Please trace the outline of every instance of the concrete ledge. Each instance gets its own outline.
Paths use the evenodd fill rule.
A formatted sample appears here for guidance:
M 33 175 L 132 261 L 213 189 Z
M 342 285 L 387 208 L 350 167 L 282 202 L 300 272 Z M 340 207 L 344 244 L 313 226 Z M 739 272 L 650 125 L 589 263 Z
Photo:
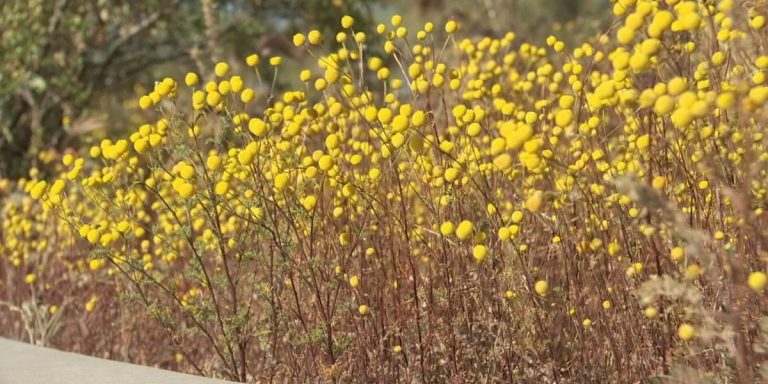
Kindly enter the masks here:
M 45 348 L 0 338 L 0 384 L 166 384 L 223 384 L 231 382 L 177 373 L 160 369 L 118 362 Z

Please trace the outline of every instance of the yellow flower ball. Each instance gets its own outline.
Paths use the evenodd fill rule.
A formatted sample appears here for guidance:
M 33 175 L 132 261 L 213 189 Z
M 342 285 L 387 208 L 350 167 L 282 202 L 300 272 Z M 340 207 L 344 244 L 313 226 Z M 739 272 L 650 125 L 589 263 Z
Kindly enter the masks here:
M 264 136 L 268 129 L 267 125 L 262 119 L 258 118 L 251 118 L 248 123 L 248 130 L 253 134 L 258 137 Z
M 278 173 L 274 178 L 274 183 L 275 187 L 278 191 L 282 191 L 286 189 L 290 180 L 290 176 L 286 173 Z
M 768 276 L 766 273 L 758 271 L 759 272 L 752 272 L 748 277 L 747 281 L 747 285 L 752 289 L 757 292 L 762 292 L 765 288 L 768 283 Z
M 547 281 L 543 280 L 540 280 L 535 283 L 534 287 L 534 291 L 540 296 L 545 296 L 548 294 L 549 290 L 549 286 Z
M 317 198 L 313 195 L 308 195 L 303 199 L 301 203 L 304 208 L 309 211 L 313 210 L 317 203 Z
M 45 180 L 41 180 L 34 185 L 30 191 L 30 195 L 35 199 L 40 199 L 43 195 L 45 192 L 47 187 L 47 183 Z
M 220 196 L 224 196 L 228 193 L 230 189 L 229 184 L 225 181 L 219 181 L 215 186 L 214 190 L 216 195 Z
M 488 249 L 486 246 L 482 245 L 477 245 L 473 248 L 473 252 L 472 252 L 474 260 L 478 264 L 482 263 L 486 257 L 488 253 Z
M 86 311 L 89 312 L 93 312 L 97 303 L 98 299 L 97 297 L 93 296 L 84 306 Z
M 181 197 L 187 199 L 195 195 L 195 188 L 193 184 L 186 182 L 184 182 L 178 186 L 177 191 Z
M 543 192 L 536 190 L 528 198 L 525 203 L 525 208 L 529 211 L 534 213 L 540 211 L 543 204 Z
M 685 78 L 681 77 L 675 77 L 668 82 L 667 87 L 669 94 L 674 96 L 679 95 L 686 91 L 688 87 L 688 82 Z
M 508 153 L 504 153 L 494 158 L 493 163 L 494 166 L 503 171 L 508 170 L 512 165 L 512 158 Z
M 555 118 L 555 124 L 560 127 L 564 128 L 570 125 L 573 121 L 574 115 L 572 110 L 568 109 L 561 109 L 556 113 Z
M 228 64 L 224 62 L 220 62 L 215 65 L 214 70 L 214 74 L 218 77 L 223 77 L 229 72 L 230 68 Z
M 334 161 L 332 156 L 328 155 L 322 155 L 318 161 L 318 166 L 321 170 L 326 171 L 330 171 L 334 166 Z
M 151 108 L 154 104 L 154 103 L 153 99 L 149 96 L 144 95 L 146 96 L 142 96 L 139 100 L 139 104 L 140 108 L 145 110 Z
M 322 43 L 322 34 L 317 30 L 312 30 L 308 33 L 307 37 L 311 45 L 318 45 Z
M 671 257 L 674 262 L 679 262 L 683 260 L 685 256 L 685 252 L 684 248 L 678 246 L 671 249 L 670 253 Z
M 446 33 L 451 34 L 455 33 L 456 32 L 458 28 L 458 23 L 452 19 L 445 24 L 445 29 Z
M 196 171 L 194 167 L 188 164 L 184 163 L 179 168 L 179 174 L 183 179 L 188 180 L 192 179 L 195 175 Z
M 473 233 L 474 226 L 472 222 L 468 220 L 463 220 L 465 221 L 460 222 L 458 226 L 456 227 L 455 232 L 456 236 L 461 240 L 465 240 Z
M 696 264 L 690 264 L 686 269 L 684 273 L 684 275 L 687 279 L 692 280 L 698 279 L 701 273 L 701 268 Z
M 455 228 L 454 224 L 450 221 L 444 221 L 440 226 L 440 233 L 444 236 L 448 236 L 454 233 L 455 229 Z
M 348 15 L 344 15 L 341 19 L 341 24 L 342 28 L 347 29 L 351 29 L 354 24 L 354 19 L 353 17 Z
M 199 79 L 198 75 L 192 72 L 188 72 L 185 76 L 185 83 L 186 85 L 191 87 L 196 85 L 199 83 Z
M 678 331 L 678 337 L 684 341 L 688 341 L 692 340 L 695 336 L 695 330 L 693 326 L 687 323 L 684 323 L 679 326 Z
M 241 93 L 240 97 L 241 101 L 246 104 L 252 102 L 255 98 L 255 92 L 253 89 L 247 88 Z
M 298 47 L 302 46 L 306 43 L 306 39 L 307 40 L 305 35 L 301 33 L 296 33 L 293 37 L 292 41 L 293 41 L 294 46 Z
M 147 152 L 150 148 L 149 139 L 147 138 L 141 138 L 134 142 L 134 149 L 137 153 L 142 154 Z
M 212 154 L 207 158 L 206 162 L 206 166 L 209 170 L 214 171 L 218 170 L 220 168 L 221 164 L 221 159 L 218 155 Z
M 246 64 L 251 67 L 255 67 L 259 63 L 260 59 L 259 55 L 255 54 L 251 54 L 253 55 L 249 55 L 246 59 Z

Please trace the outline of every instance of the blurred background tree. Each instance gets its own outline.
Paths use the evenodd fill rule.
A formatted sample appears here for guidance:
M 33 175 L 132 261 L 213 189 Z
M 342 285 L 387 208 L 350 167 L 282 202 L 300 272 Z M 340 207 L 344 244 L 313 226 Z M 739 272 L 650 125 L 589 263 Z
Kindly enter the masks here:
M 292 33 L 317 28 L 328 32 L 337 31 L 340 17 L 346 13 L 355 16 L 359 30 L 372 30 L 365 25 L 375 21 L 386 22 L 393 13 L 401 13 L 415 26 L 428 20 L 441 21 L 451 18 L 461 20 L 466 34 L 500 35 L 512 30 L 525 39 L 540 43 L 553 25 L 563 30 L 562 36 L 580 40 L 602 23 L 593 17 L 596 7 L 608 7 L 610 3 L 604 0 L 442 0 L 394 1 L 360 0 L 0 0 L 0 177 L 22 177 L 35 162 L 37 153 L 45 148 L 68 146 L 95 139 L 111 130 L 126 129 L 136 122 L 135 94 L 142 92 L 137 83 L 149 87 L 153 80 L 163 76 L 178 76 L 190 70 L 209 75 L 216 60 L 237 61 L 250 54 L 293 56 L 299 54 L 290 41 Z M 292 57 L 300 63 L 306 57 Z M 577 23 L 582 17 L 590 23 Z
M 309 25 L 320 28 L 334 28 L 342 15 L 352 13 L 363 25 L 371 16 L 368 0 L 158 0 L 0 0 L 0 177 L 21 177 L 33 164 L 39 151 L 69 143 L 89 133 L 107 127 L 121 129 L 126 123 L 122 101 L 131 98 L 133 86 L 138 83 L 150 83 L 160 68 L 164 75 L 180 74 L 190 70 L 209 74 L 214 62 L 235 56 L 242 57 L 254 52 L 289 53 L 291 31 L 305 28 Z
M 487 36 L 497 36 L 511 31 L 531 42 L 542 43 L 546 36 L 553 33 L 559 33 L 558 38 L 566 42 L 580 42 L 602 28 L 610 19 L 610 12 L 603 12 L 610 9 L 612 3 L 608 0 L 419 0 L 414 10 L 419 18 L 425 19 L 430 18 L 434 19 L 452 17 L 463 22 L 463 30 Z M 404 1 L 407 7 L 408 1 Z

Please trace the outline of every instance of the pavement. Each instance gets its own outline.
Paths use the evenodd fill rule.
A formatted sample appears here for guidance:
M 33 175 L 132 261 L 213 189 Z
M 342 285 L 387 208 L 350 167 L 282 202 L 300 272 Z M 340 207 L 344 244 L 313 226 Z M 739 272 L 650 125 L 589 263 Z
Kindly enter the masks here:
M 0 384 L 186 384 L 224 384 L 232 382 L 204 378 L 196 376 L 183 374 L 160 369 L 101 359 L 32 345 L 16 341 L 0 338 Z

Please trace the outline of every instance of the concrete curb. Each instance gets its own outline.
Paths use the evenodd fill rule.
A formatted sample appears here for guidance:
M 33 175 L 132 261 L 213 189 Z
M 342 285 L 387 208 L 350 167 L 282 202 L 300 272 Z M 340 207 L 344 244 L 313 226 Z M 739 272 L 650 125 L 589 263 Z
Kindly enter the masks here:
M 118 362 L 40 347 L 20 342 L 0 338 L 0 384 L 159 384 L 223 384 L 232 382 L 210 379 L 168 371 L 160 369 Z

